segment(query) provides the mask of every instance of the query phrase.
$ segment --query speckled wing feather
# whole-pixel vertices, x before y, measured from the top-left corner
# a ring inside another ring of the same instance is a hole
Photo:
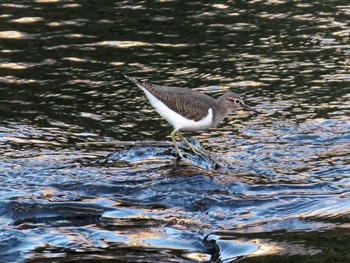
[[[209,96],[196,91],[185,88],[163,86],[159,86],[154,84],[140,82],[133,78],[125,76],[132,81],[137,85],[142,85],[142,87],[146,89],[158,99],[164,103],[168,107],[172,110],[189,119],[193,120],[198,121],[206,117],[210,108],[214,107],[215,103],[215,99]]]
[[[151,84],[145,83],[145,88],[172,110],[189,119],[193,120],[198,121],[206,117],[208,113],[209,108],[213,107],[213,98],[199,92],[184,88],[161,86]]]

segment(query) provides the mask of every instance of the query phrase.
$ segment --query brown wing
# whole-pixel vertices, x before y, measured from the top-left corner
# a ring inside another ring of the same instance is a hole
[[[214,107],[215,103],[215,99],[209,96],[196,91],[185,88],[174,87],[160,86],[152,84],[146,83],[142,83],[145,88],[157,98],[163,102],[167,107],[185,117],[192,120],[198,121],[202,119],[207,116],[209,109]]]

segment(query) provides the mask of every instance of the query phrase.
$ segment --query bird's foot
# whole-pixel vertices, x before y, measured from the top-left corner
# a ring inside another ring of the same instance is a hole
[[[208,158],[216,163],[220,165],[228,163],[223,158],[216,154],[211,152],[204,149],[200,149],[197,147],[191,144],[191,147],[189,147],[192,151],[193,153],[198,154],[204,157]]]
[[[184,155],[178,147],[174,147],[176,148],[174,149],[176,154],[177,154],[178,158],[184,158]]]
[[[190,148],[193,153],[201,155],[208,156],[209,154],[202,150],[194,146]]]

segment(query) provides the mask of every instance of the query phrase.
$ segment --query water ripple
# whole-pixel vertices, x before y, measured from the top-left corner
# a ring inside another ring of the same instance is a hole
[[[132,262],[231,262],[243,259],[252,262],[278,259],[279,261],[346,262],[349,242],[350,197],[349,192],[350,119],[349,58],[349,7],[347,1],[252,1],[225,3],[182,2],[172,1],[114,2],[34,0],[1,3],[0,60],[0,257],[3,262],[46,261],[118,260]],[[219,127],[200,133],[185,133],[187,137],[219,156],[222,163],[188,153],[185,159],[177,160],[169,135],[172,129],[152,109],[143,93],[124,78],[125,73],[158,84],[191,88],[217,97],[230,90],[242,95],[246,102],[263,112],[255,117],[244,111],[235,111]]]

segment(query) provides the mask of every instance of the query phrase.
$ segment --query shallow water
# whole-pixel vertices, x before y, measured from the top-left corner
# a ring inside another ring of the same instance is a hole
[[[150,262],[320,262],[348,262],[350,255],[350,160],[350,46],[349,1],[228,1],[214,4],[195,1],[72,1],[39,0],[31,1],[4,1],[0,2],[0,190],[0,262],[69,262],[73,261]],[[170,141],[171,127],[154,112],[142,92],[121,75],[128,74],[154,83],[194,88],[216,97],[230,89],[242,95],[247,103],[263,113],[258,115],[238,110],[214,130],[185,134],[223,159],[226,165],[218,166],[205,159],[189,155],[183,161],[175,158]]]

